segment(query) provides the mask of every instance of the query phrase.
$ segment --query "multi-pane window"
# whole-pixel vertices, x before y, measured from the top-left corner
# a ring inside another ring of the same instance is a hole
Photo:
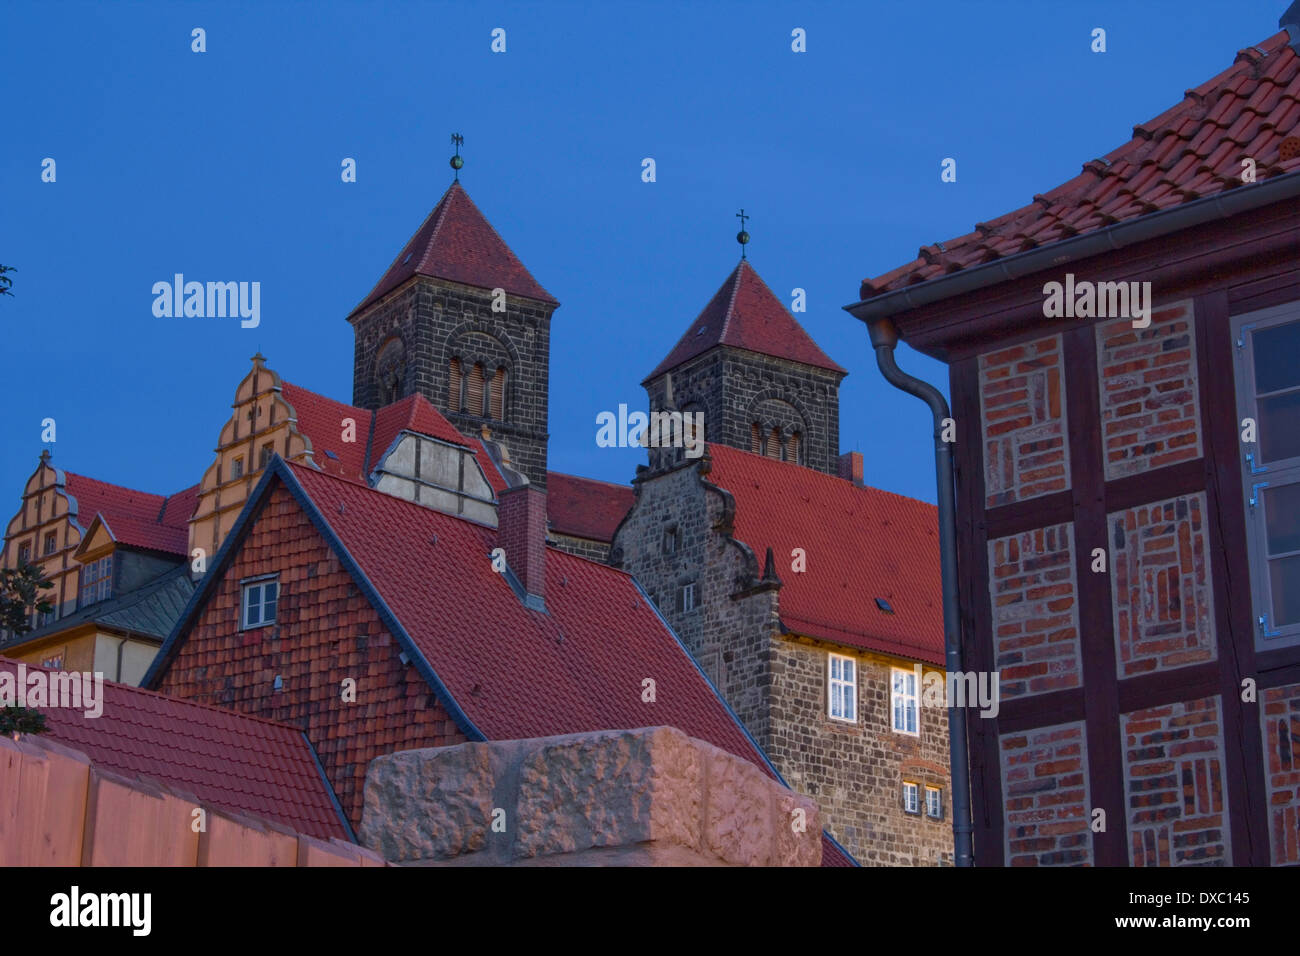
[[[828,699],[829,716],[833,719],[849,722],[856,722],[856,661],[852,658],[829,654]]]
[[[57,532],[50,532],[45,536],[44,553],[46,555],[53,554],[57,548]]]
[[[926,786],[925,790],[926,802],[926,815],[931,818],[936,819],[941,819],[943,814],[942,805],[942,790],[936,787]]]
[[[914,735],[919,733],[918,699],[917,695],[916,676],[914,671],[893,668],[891,679],[891,697],[892,727],[894,731]]]
[[[273,443],[266,443],[261,447],[258,467],[259,470],[264,468],[271,463],[274,453],[274,448]]]
[[[696,594],[696,586],[693,582],[682,585],[681,594],[681,603],[683,611],[692,611],[696,606],[697,595]]]
[[[278,599],[278,578],[265,578],[243,584],[242,601],[241,628],[246,629],[261,627],[275,622]]]
[[[902,786],[902,798],[903,808],[906,813],[919,815],[920,811],[919,806],[919,784],[912,782],[904,782]]]
[[[20,544],[18,550],[18,562],[21,564],[29,562],[32,548],[31,542],[25,542]]]
[[[81,587],[80,606],[86,606],[109,598],[112,593],[112,554],[88,563],[83,566],[81,573]]]
[[[1257,647],[1262,650],[1300,642],[1300,359],[1300,302],[1235,317],[1233,321],[1242,472],[1246,503],[1247,535]],[[1252,421],[1255,435],[1249,434]]]
[[[231,480],[235,480],[241,478],[244,473],[244,460],[242,456],[234,458],[231,464]]]

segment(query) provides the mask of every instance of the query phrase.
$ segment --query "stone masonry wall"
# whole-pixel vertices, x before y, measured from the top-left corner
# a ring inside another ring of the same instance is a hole
[[[617,531],[611,552],[611,562],[633,574],[759,744],[765,747],[768,730],[770,636],[778,629],[775,594],[766,590],[733,600],[738,581],[762,573],[747,551],[713,529],[723,518],[728,497],[703,485],[695,462],[635,484],[637,495],[633,508]],[[681,608],[681,587],[689,581],[696,585],[696,607],[688,611]],[[676,551],[667,555],[663,549],[664,533],[672,529],[679,535]]]
[[[704,410],[706,439],[746,451],[751,447],[751,425],[760,415],[764,403],[774,398],[791,404],[804,421],[803,452],[806,466],[825,473],[837,475],[839,452],[839,374],[790,361],[726,347],[715,348],[671,371],[674,407],[681,408],[692,402]],[[662,375],[646,385],[651,411],[662,410],[666,399],[666,375]]]
[[[353,404],[363,408],[378,408],[381,397],[375,362],[381,347],[396,335],[406,349],[400,397],[419,391],[466,435],[477,437],[485,424],[494,438],[507,446],[513,466],[526,474],[533,485],[545,489],[547,457],[550,319],[554,306],[507,294],[505,313],[492,313],[492,291],[441,280],[420,277],[351,320],[355,331]],[[450,360],[462,350],[508,364],[504,422],[451,410],[448,399]]]
[[[375,756],[397,750],[459,743],[465,739],[416,670],[400,662],[400,647],[284,486],[275,489],[195,625],[155,689],[162,693],[271,719],[303,729],[309,736],[342,805],[354,826],[360,822],[366,767]],[[241,579],[278,573],[280,586],[276,624],[268,627],[240,631]],[[356,680],[355,702],[342,701],[343,679]],[[282,689],[273,687],[277,675],[282,679]]]
[[[919,736],[893,732],[891,716],[891,668],[913,669],[910,662],[857,653],[842,647],[780,637],[772,641],[772,704],[768,754],[791,786],[818,802],[825,827],[865,865],[906,866],[952,864],[953,852],[947,710],[941,706],[919,706]],[[857,722],[832,721],[827,712],[829,652],[855,659],[857,678]],[[942,817],[934,820],[925,813],[925,786],[942,789]],[[919,785],[918,815],[904,811],[902,789],[904,781]]]

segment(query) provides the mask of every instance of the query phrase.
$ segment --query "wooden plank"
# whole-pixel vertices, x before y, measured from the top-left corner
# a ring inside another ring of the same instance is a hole
[[[1094,862],[1101,866],[1127,865],[1127,823],[1112,612],[1111,587],[1112,566],[1106,574],[1091,572],[1092,550],[1103,547],[1109,555],[1098,388],[1098,368],[1094,328],[1091,322],[1072,331],[1064,340],[1071,483],[1074,506],[1074,534],[1080,651],[1085,702],[1084,715],[1087,737],[1090,806],[1106,809],[1107,831],[1093,834]]]

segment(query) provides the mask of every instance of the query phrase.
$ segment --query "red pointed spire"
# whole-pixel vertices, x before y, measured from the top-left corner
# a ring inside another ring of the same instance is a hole
[[[472,201],[459,183],[454,182],[377,284],[350,316],[355,315],[415,275],[444,279],[486,289],[502,288],[508,293],[556,305],[557,301],[533,278]]]
[[[721,344],[847,374],[845,370],[826,355],[771,291],[746,260],[742,260],[669,354],[646,378],[643,383]]]

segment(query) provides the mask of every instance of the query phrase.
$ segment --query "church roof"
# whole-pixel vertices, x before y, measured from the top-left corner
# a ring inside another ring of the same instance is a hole
[[[713,465],[705,480],[728,491],[736,499],[733,537],[749,545],[762,567],[767,547],[772,547],[782,585],[779,594],[780,619],[788,632],[938,665],[944,662],[944,653],[937,509],[928,503],[853,483],[804,467],[712,443],[707,445]],[[792,551],[803,548],[807,568],[799,573],[792,569]],[[884,600],[891,611],[882,610],[875,599]]]
[[[644,383],[717,346],[724,345],[822,368],[844,375],[846,371],[826,355],[773,293],[746,260],[742,260],[664,360],[645,378]]]
[[[457,182],[451,186],[368,295],[350,314],[349,319],[418,274],[448,280],[484,289],[502,288],[508,293],[556,305],[557,301],[535,280]]]
[[[547,507],[552,532],[607,543],[612,541],[614,532],[634,503],[635,493],[631,487],[552,471],[547,472]]]
[[[333,791],[321,772],[311,746],[301,731],[287,725],[171,697],[107,680],[103,682],[102,713],[93,718],[72,707],[41,707],[48,728],[44,735],[86,754],[98,768],[130,778],[147,778],[186,792],[221,809],[271,820],[318,838],[352,840],[335,805]],[[17,674],[17,662],[0,657],[0,671]],[[50,671],[27,663],[26,672]]]

